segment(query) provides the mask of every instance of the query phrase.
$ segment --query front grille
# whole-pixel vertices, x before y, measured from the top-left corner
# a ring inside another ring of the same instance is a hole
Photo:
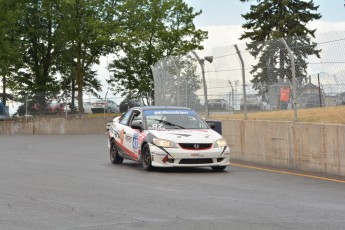
[[[213,163],[213,162],[211,158],[205,158],[201,159],[181,159],[179,163],[180,164],[206,164]]]
[[[191,150],[196,149],[198,150],[207,149],[211,148],[212,144],[210,143],[179,143],[180,147],[184,149],[188,149]]]

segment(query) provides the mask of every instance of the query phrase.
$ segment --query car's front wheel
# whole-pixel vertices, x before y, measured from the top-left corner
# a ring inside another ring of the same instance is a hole
[[[152,164],[151,155],[150,150],[148,145],[147,144],[143,147],[141,155],[142,165],[145,171],[151,171],[153,169]]]
[[[211,167],[214,172],[220,172],[225,170],[226,166],[213,166]]]
[[[123,162],[123,158],[119,155],[115,140],[113,140],[115,139],[111,140],[110,153],[110,161],[114,164],[121,164]]]

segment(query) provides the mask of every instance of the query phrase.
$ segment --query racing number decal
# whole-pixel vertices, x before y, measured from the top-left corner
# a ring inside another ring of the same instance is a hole
[[[152,124],[152,128],[157,130],[161,130],[165,129],[163,125],[164,124]]]
[[[134,152],[137,152],[139,144],[138,145],[138,141],[139,137],[138,139],[138,133],[135,132],[133,135],[132,147],[133,147]]]

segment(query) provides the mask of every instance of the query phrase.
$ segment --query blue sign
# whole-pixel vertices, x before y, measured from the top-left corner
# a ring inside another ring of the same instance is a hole
[[[165,114],[174,115],[180,115],[178,114],[185,115],[197,115],[196,112],[195,112],[191,110],[145,110],[144,112],[145,116],[160,115],[167,115]]]
[[[135,132],[133,136],[133,139],[132,144],[133,150],[137,150],[138,148],[138,133]]]

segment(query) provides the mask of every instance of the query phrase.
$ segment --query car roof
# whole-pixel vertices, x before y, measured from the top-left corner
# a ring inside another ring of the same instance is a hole
[[[174,110],[178,109],[185,110],[193,110],[191,109],[186,107],[174,106],[140,106],[131,108],[132,109],[146,110]]]
[[[223,99],[209,99],[211,100],[207,100],[210,101],[226,101]]]
[[[108,101],[113,101],[109,99],[105,100],[103,99],[99,99],[94,102]]]

